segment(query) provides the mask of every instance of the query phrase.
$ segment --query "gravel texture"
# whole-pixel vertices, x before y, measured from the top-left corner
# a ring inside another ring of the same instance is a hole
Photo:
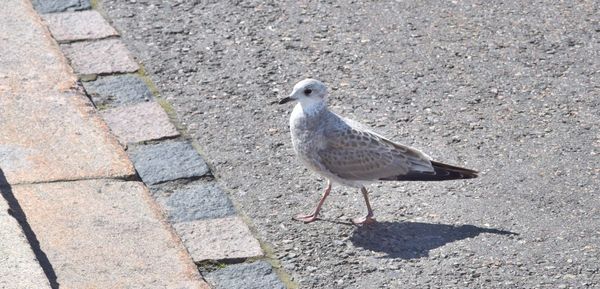
[[[201,146],[218,180],[241,210],[253,221],[259,237],[272,247],[273,254],[301,288],[591,288],[600,286],[600,199],[598,195],[600,164],[600,41],[599,2],[513,1],[326,1],[303,3],[292,1],[131,1],[105,0],[101,4],[127,45],[142,62],[163,96],[172,103],[181,120]],[[345,221],[364,212],[361,196],[354,190],[336,186],[323,211],[323,221],[306,225],[290,219],[295,214],[313,209],[325,182],[303,168],[293,155],[287,125],[291,107],[270,104],[289,92],[296,82],[308,76],[324,80],[331,88],[330,104],[333,110],[368,124],[394,140],[422,149],[436,159],[481,170],[480,179],[439,183],[383,183],[370,186],[375,213],[380,225],[358,228]]]

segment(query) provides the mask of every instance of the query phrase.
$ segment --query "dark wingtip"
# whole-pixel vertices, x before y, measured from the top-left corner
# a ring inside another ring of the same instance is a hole
[[[380,179],[390,181],[390,180],[403,181],[442,181],[447,180],[468,179],[477,178],[479,173],[478,171],[450,165],[438,162],[432,161],[431,162],[435,172],[410,172],[406,174],[396,176],[388,177]]]
[[[434,168],[436,174],[446,174],[450,177],[454,176],[457,179],[469,179],[478,177],[479,172],[474,170],[456,166],[449,165],[441,162],[431,161],[431,163]]]

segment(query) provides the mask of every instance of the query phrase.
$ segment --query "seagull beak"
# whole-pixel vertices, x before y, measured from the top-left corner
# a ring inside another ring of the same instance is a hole
[[[291,94],[290,96],[288,96],[279,100],[278,104],[284,104],[295,100],[295,98],[292,98]]]

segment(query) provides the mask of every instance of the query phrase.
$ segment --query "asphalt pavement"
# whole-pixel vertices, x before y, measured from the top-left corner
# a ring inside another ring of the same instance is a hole
[[[102,0],[100,6],[134,54],[138,56],[162,97],[171,104],[190,135],[198,142],[219,183],[227,190],[238,209],[250,219],[259,238],[272,249],[269,253],[293,279],[287,286],[308,288],[600,288],[600,133],[600,1],[310,1],[216,1]],[[395,141],[421,149],[437,160],[482,171],[476,180],[435,183],[378,183],[369,187],[378,224],[355,228],[347,219],[365,213],[361,195],[355,190],[334,185],[332,194],[322,211],[323,220],[306,225],[291,219],[296,213],[307,213],[315,205],[326,182],[303,167],[294,155],[289,137],[288,120],[292,107],[273,104],[276,99],[289,93],[296,82],[311,76],[331,86],[330,105],[335,112],[359,120]]]

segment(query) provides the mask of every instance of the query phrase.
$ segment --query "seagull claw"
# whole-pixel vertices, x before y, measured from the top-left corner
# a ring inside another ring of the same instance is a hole
[[[306,215],[302,214],[300,214],[293,217],[294,221],[295,220],[301,221],[305,223],[310,223],[316,221],[318,218],[319,217],[315,214]]]
[[[372,224],[377,222],[376,219],[372,218],[373,217],[369,215],[365,215],[367,216],[356,218],[354,218],[351,220],[354,225],[360,226],[365,225]]]

